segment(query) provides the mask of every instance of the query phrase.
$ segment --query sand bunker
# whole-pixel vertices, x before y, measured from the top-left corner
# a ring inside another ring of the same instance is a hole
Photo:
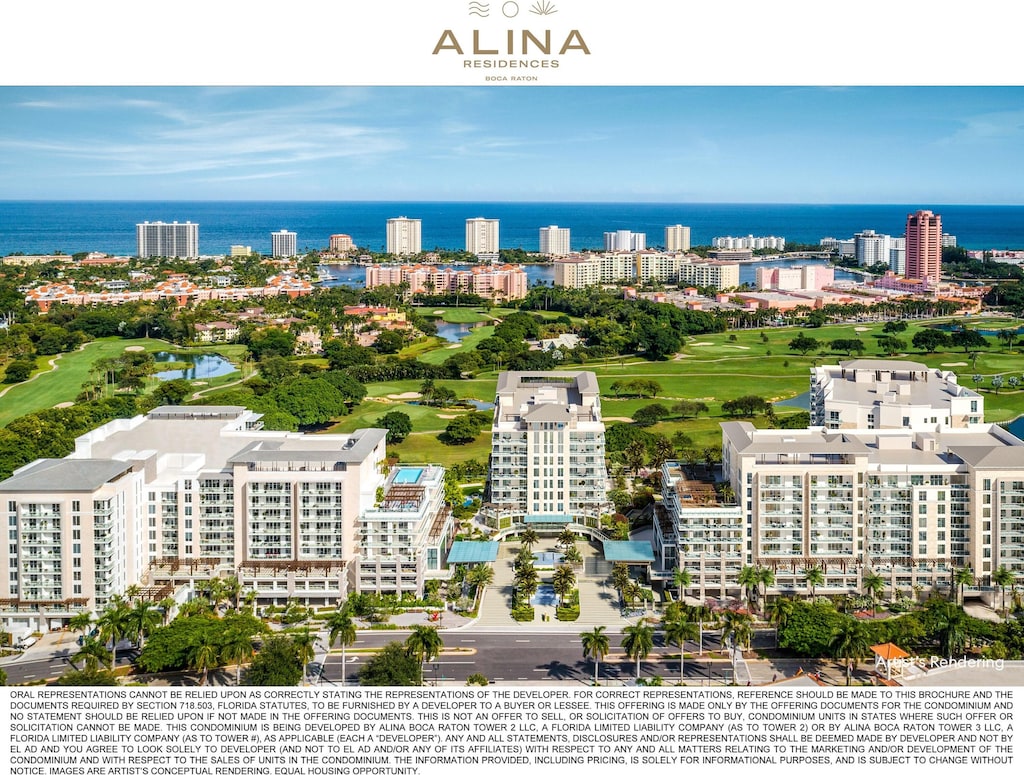
[[[134,346],[129,346],[125,347],[125,352],[140,352],[145,350],[145,347],[136,345]]]
[[[404,392],[400,394],[389,394],[387,397],[391,399],[399,400],[420,398],[421,394],[417,392]]]
[[[62,402],[53,407],[59,409],[64,408],[68,408],[74,406],[74,402],[70,401]]]
[[[862,332],[871,330],[870,327],[858,326],[857,326],[853,329],[858,332]]]
[[[951,362],[949,363],[943,363],[940,365],[947,367],[965,366],[968,365],[966,362]]]
[[[711,346],[715,344],[716,343],[708,342],[699,342],[697,343],[693,343],[688,346],[690,346],[694,347]]]

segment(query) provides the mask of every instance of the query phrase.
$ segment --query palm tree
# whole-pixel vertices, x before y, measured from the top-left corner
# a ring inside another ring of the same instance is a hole
[[[469,570],[467,574],[467,579],[474,589],[478,590],[489,585],[494,579],[494,569],[490,564],[484,563],[479,563]]]
[[[575,565],[579,565],[583,563],[583,557],[580,551],[575,545],[572,545],[567,547],[563,553],[563,559],[568,563]]]
[[[328,641],[332,648],[337,641],[341,644],[342,652],[342,686],[346,681],[346,648],[354,644],[357,636],[357,630],[349,615],[341,611],[336,611],[326,620],[329,628]]]
[[[156,605],[161,612],[162,620],[162,624],[165,625],[168,623],[168,618],[171,610],[175,607],[176,601],[171,597],[166,597],[157,602]]]
[[[689,570],[678,566],[674,569],[673,576],[673,581],[677,590],[677,600],[681,601],[683,590],[689,588],[692,584],[692,576]]]
[[[699,633],[697,624],[691,621],[686,621],[682,619],[670,619],[664,623],[664,634],[667,642],[680,646],[680,686],[683,682],[684,672],[685,641],[696,639]]]
[[[852,671],[859,660],[865,658],[870,652],[870,638],[863,622],[844,616],[838,630],[834,633],[829,646],[831,655],[837,660],[845,661],[846,671],[846,685],[850,687],[852,676]]]
[[[727,611],[722,626],[721,640],[724,648],[726,639],[731,635],[735,648],[742,650],[749,645],[752,633],[751,618],[749,614]]]
[[[576,583],[576,576],[571,565],[565,564],[560,564],[555,571],[553,578],[553,586],[555,591],[559,596],[559,606],[564,605],[565,596],[571,592]]]
[[[956,570],[954,576],[955,582],[959,589],[959,602],[962,607],[964,600],[965,586],[974,582],[974,575],[969,565],[966,565]]]
[[[611,583],[613,588],[623,596],[630,583],[630,572],[627,564],[620,562],[613,563],[611,574]]]
[[[71,656],[69,660],[73,665],[83,661],[85,662],[85,668],[87,672],[94,672],[98,670],[100,664],[108,658],[108,653],[103,642],[96,638],[85,638],[78,652]]]
[[[242,586],[240,581],[237,576],[232,575],[225,578],[222,583],[222,587],[225,597],[233,599],[233,608],[237,610],[239,607],[240,599],[242,592]]]
[[[583,648],[583,655],[585,659],[592,657],[595,665],[594,670],[594,683],[598,684],[599,661],[608,655],[610,644],[608,636],[604,632],[605,626],[601,626],[595,626],[593,630],[582,633],[581,637],[581,641]]]
[[[623,628],[622,646],[629,658],[636,659],[636,669],[635,678],[639,680],[640,663],[643,658],[647,657],[653,648],[653,628],[641,622],[635,625],[630,625]]]
[[[535,530],[531,527],[527,527],[520,535],[520,542],[524,550],[528,554],[532,554],[532,547],[538,543],[540,539]]]
[[[770,620],[776,625],[776,648],[778,644],[779,631],[786,626],[794,610],[795,605],[794,600],[790,597],[782,596],[778,596],[765,607]]]
[[[241,685],[240,679],[242,663],[252,658],[254,651],[252,640],[250,636],[236,630],[229,630],[226,640],[221,647],[220,653],[222,658],[229,662],[234,662],[236,666],[236,685]]]
[[[864,590],[870,597],[872,601],[872,616],[874,616],[874,611],[877,598],[882,592],[885,586],[884,578],[881,575],[870,573],[863,578],[862,583]]]
[[[740,586],[741,595],[741,599],[745,598],[749,599],[751,590],[757,586],[757,575],[756,570],[753,566],[747,565],[743,565],[737,577],[737,580]]]
[[[127,613],[128,626],[126,632],[128,636],[133,638],[138,637],[140,649],[144,644],[145,636],[162,623],[163,617],[158,607],[148,601],[139,599]]]
[[[291,637],[297,648],[298,653],[303,666],[303,680],[306,681],[308,665],[315,657],[315,650],[314,646],[317,640],[317,633],[312,632],[307,624],[305,628],[291,632]]]
[[[755,572],[758,594],[758,607],[764,610],[761,601],[767,598],[767,593],[768,587],[773,586],[776,581],[774,571],[770,568],[766,566],[757,566]]]
[[[220,655],[218,646],[207,636],[203,636],[193,647],[188,655],[188,662],[190,669],[202,672],[200,685],[206,685],[209,669],[218,667],[220,662]]]
[[[824,574],[821,568],[817,565],[804,568],[803,572],[811,597],[813,603],[816,598],[816,587],[824,583]]]
[[[1005,595],[1007,587],[1013,585],[1016,579],[1012,571],[1005,566],[1000,566],[992,573],[991,582],[1000,587],[1002,595],[1002,608],[1004,612],[1004,618],[1008,618],[1009,611],[1006,608]]]
[[[92,623],[92,614],[86,610],[71,617],[69,621],[68,626],[73,630],[79,630],[82,634],[83,640]]]
[[[561,531],[556,540],[556,544],[560,547],[568,548],[570,546],[574,545],[577,539],[577,534],[568,527],[566,527]]]
[[[937,631],[939,645],[944,657],[948,659],[964,650],[967,636],[967,616],[961,607],[951,603],[943,603],[937,613]]]
[[[100,637],[105,642],[111,642],[111,670],[116,669],[116,659],[117,645],[130,629],[128,618],[129,608],[121,597],[115,595],[97,621]]]
[[[409,655],[415,656],[420,664],[420,684],[423,685],[423,667],[424,663],[433,659],[439,655],[444,646],[442,639],[435,628],[423,625],[414,625],[411,633],[405,641],[406,650]]]

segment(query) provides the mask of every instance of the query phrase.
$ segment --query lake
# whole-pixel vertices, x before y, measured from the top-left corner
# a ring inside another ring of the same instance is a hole
[[[170,363],[174,362],[191,363],[190,367],[156,372],[155,376],[159,379],[166,381],[177,379],[198,380],[206,380],[235,372],[236,368],[230,361],[222,356],[213,354],[197,354],[158,352],[153,355],[157,363]]]

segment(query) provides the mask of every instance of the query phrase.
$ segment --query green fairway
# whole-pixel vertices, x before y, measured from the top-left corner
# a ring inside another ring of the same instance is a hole
[[[411,434],[402,444],[389,446],[389,452],[397,453],[402,463],[431,463],[445,466],[474,459],[486,462],[491,450],[491,436],[489,431],[483,431],[471,444],[449,446],[441,443],[435,433]]]
[[[492,320],[492,317],[478,309],[464,307],[448,308],[437,307],[433,310],[424,312],[426,316],[440,317],[444,322],[451,323],[477,323]]]
[[[95,362],[101,359],[120,355],[129,347],[140,347],[149,353],[162,351],[187,353],[198,352],[218,353],[227,357],[233,357],[244,348],[239,345],[220,345],[211,347],[183,350],[165,341],[156,339],[131,339],[109,338],[87,343],[83,349],[61,355],[56,361],[56,369],[42,373],[31,381],[15,385],[0,398],[0,427],[21,416],[67,402],[73,402],[80,392],[82,384],[90,379],[90,369]],[[237,379],[237,374],[212,380],[211,384]],[[152,389],[159,383],[154,379],[149,379],[146,389]]]
[[[479,343],[493,335],[495,327],[488,325],[475,327],[469,334],[457,343],[445,342],[443,347],[427,352],[420,356],[419,360],[436,365],[442,363],[456,353],[475,349]]]

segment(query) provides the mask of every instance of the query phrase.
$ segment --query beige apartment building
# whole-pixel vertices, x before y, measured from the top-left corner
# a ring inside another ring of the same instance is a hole
[[[813,594],[843,595],[861,593],[864,575],[877,574],[885,580],[888,595],[949,588],[955,570],[969,565],[977,579],[973,594],[983,593],[997,567],[1005,566],[1019,577],[1024,576],[1024,442],[995,424],[929,431],[908,429],[850,430],[761,430],[746,422],[723,423],[723,474],[734,494],[734,505],[717,496],[687,497],[682,464],[667,464],[664,472],[664,514],[655,523],[656,542],[663,572],[679,564],[690,570],[694,580],[691,594],[702,596],[740,595],[737,575],[743,565],[771,567],[776,579],[768,593],[811,594],[803,572],[808,567],[822,568],[825,580]]]
[[[810,397],[810,425],[836,429],[866,429],[903,428],[934,431],[949,428],[961,428],[982,424],[984,415],[984,397],[977,392],[958,384],[956,373],[910,361],[871,359],[860,359],[842,362],[837,365],[824,365],[811,368]]]
[[[364,428],[347,435],[320,436],[262,430],[260,415],[239,406],[204,407],[162,407],[130,419],[114,420],[76,439],[76,450],[66,458],[34,461],[0,483],[0,499],[6,506],[10,542],[0,561],[0,621],[11,631],[61,626],[74,612],[99,609],[134,583],[161,597],[206,578],[236,574],[260,604],[283,604],[293,599],[308,605],[334,605],[352,590],[422,593],[427,574],[440,575],[454,526],[442,499],[442,468],[385,469],[385,429]],[[373,572],[360,566],[365,558]]]

